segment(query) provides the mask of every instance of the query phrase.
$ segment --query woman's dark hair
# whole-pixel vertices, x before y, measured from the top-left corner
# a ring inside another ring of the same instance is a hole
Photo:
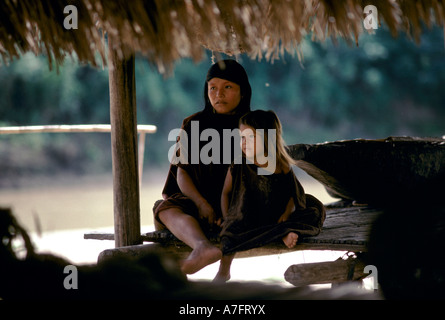
[[[213,111],[213,106],[212,106],[208,97],[208,82],[213,78],[219,78],[227,80],[235,83],[240,86],[241,101],[236,109],[236,113],[243,114],[250,111],[250,105],[252,92],[251,88],[246,71],[237,61],[231,59],[227,59],[218,61],[209,68],[204,86],[204,94],[205,110]]]

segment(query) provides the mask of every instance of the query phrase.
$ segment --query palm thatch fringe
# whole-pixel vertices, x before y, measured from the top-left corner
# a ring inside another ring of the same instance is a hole
[[[380,22],[384,22],[395,37],[403,31],[418,42],[424,26],[444,25],[445,15],[444,2],[439,0],[347,0],[343,1],[329,0],[291,0],[283,1],[261,0],[154,0],[150,1],[136,0],[2,0],[0,4],[0,51],[1,61],[6,64],[26,52],[48,55],[49,66],[61,64],[67,55],[76,55],[80,61],[97,66],[106,64],[106,47],[103,35],[107,33],[114,37],[114,49],[122,56],[135,52],[142,54],[157,67],[161,73],[169,72],[177,59],[189,57],[197,61],[203,58],[204,48],[230,55],[246,53],[254,59],[278,60],[285,52],[300,55],[298,49],[302,40],[310,34],[315,42],[330,38],[335,39],[339,37],[357,41],[359,34],[363,32],[364,7],[369,3],[377,7]],[[66,16],[64,9],[68,4],[77,7],[78,29],[65,29],[63,23]]]

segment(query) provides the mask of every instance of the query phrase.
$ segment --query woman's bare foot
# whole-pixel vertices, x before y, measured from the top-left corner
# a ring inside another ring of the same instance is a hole
[[[221,259],[222,253],[220,249],[216,247],[209,243],[207,243],[198,246],[191,252],[187,259],[184,260],[181,265],[181,271],[186,274],[191,274],[195,273],[200,270],[206,266],[211,264]]]
[[[294,233],[295,232],[291,232],[284,237],[282,239],[285,245],[289,248],[293,248],[296,244],[298,240],[298,234]]]

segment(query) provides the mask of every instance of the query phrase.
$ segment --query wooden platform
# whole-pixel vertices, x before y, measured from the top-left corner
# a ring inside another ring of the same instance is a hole
[[[373,221],[381,211],[370,207],[329,207],[328,205],[326,218],[322,231],[318,236],[302,238],[296,247],[289,249],[281,242],[272,243],[268,245],[243,252],[236,253],[238,258],[278,254],[301,250],[327,250],[360,252],[367,251],[367,245],[370,229]],[[189,253],[192,250],[168,231],[155,231],[142,234],[140,239],[145,243],[154,243],[168,251],[180,257]],[[92,233],[84,234],[84,239],[109,240],[114,240],[114,234]],[[218,241],[217,237],[211,237],[212,242],[217,243]],[[136,248],[142,248],[146,245],[141,245]]]

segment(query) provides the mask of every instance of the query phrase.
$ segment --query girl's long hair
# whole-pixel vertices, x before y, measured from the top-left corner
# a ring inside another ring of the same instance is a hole
[[[272,139],[271,144],[273,146],[275,146],[276,156],[276,162],[279,168],[283,169],[286,168],[290,168],[291,166],[296,164],[296,161],[291,157],[287,151],[285,142],[282,136],[282,126],[280,121],[278,117],[274,111],[270,110],[267,111],[263,110],[256,110],[247,113],[240,118],[239,124],[241,124],[249,126],[256,130],[259,129],[264,129],[264,149],[269,155],[269,130],[267,129],[272,129],[276,130],[276,139]]]

